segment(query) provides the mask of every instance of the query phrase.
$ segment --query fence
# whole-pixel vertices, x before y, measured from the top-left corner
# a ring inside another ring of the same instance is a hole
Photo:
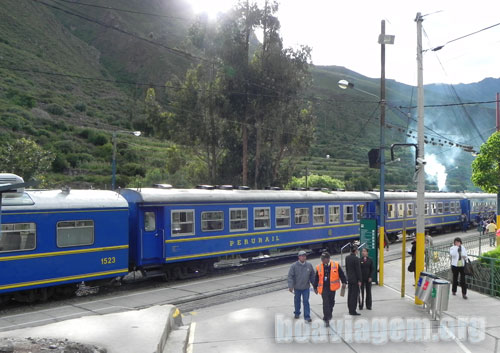
[[[500,259],[486,257],[480,256],[486,252],[495,249],[494,243],[490,243],[490,238],[485,235],[464,239],[463,245],[466,249],[471,261],[474,272],[474,276],[466,276],[467,285],[469,289],[488,295],[500,297]],[[452,280],[450,255],[449,254],[450,244],[440,244],[426,249],[426,270],[442,278]]]

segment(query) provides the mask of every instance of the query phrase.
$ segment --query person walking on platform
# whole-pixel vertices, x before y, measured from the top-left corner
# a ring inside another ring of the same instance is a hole
[[[368,249],[364,248],[362,249],[361,266],[362,281],[361,288],[361,294],[359,306],[359,309],[362,310],[364,305],[365,299],[365,292],[366,294],[366,308],[371,311],[372,307],[372,299],[371,290],[373,267],[373,263],[372,259],[368,255]]]
[[[362,281],[361,269],[360,260],[358,256],[358,247],[355,245],[351,245],[351,254],[346,257],[346,267],[348,287],[348,307],[350,315],[360,315],[356,310],[359,293],[359,291]]]
[[[468,222],[467,215],[464,213],[462,213],[461,217],[460,221],[461,219],[462,232],[467,232],[468,226]]]
[[[323,307],[323,319],[327,328],[329,326],[329,322],[332,318],[333,308],[335,304],[335,295],[337,290],[342,286],[344,288],[347,281],[343,271],[337,261],[330,260],[330,255],[327,251],[321,254],[321,263],[316,266],[316,272],[313,285],[315,293],[322,295]]]
[[[458,284],[458,277],[460,274],[460,284],[462,292],[463,299],[467,299],[467,286],[465,278],[464,268],[465,262],[467,259],[467,253],[466,249],[462,245],[462,239],[458,237],[454,239],[454,245],[450,248],[451,262],[451,267],[453,276],[452,289],[452,294],[456,295],[457,288]]]
[[[311,322],[309,301],[310,291],[310,284],[313,283],[315,274],[312,264],[306,261],[306,252],[302,250],[298,254],[298,261],[293,264],[290,269],[288,275],[288,287],[290,292],[294,294],[294,305],[295,309],[294,314],[295,319],[299,319],[301,312],[301,297],[303,302],[304,314],[304,318],[307,322]]]
[[[489,222],[486,227],[487,234],[489,238],[489,242],[490,246],[495,246],[496,231],[497,229],[496,225],[493,221],[489,221]]]

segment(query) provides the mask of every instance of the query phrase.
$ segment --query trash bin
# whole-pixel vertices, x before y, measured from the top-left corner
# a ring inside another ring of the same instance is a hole
[[[433,282],[431,298],[432,302],[431,307],[432,314],[432,318],[435,319],[438,314],[441,318],[441,312],[448,310],[449,295],[450,289],[450,282],[445,280],[439,279],[435,279]]]
[[[415,296],[423,301],[422,296],[424,289],[423,289],[425,284],[428,279],[432,282],[432,280],[439,278],[438,277],[431,273],[425,272],[421,272],[415,289]]]

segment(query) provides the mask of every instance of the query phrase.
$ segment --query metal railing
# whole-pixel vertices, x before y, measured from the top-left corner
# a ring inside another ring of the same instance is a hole
[[[500,259],[482,256],[480,256],[484,253],[495,249],[494,243],[490,243],[490,239],[487,235],[484,235],[464,240],[463,244],[472,263],[472,267],[474,272],[474,276],[466,276],[466,280],[468,288],[486,295],[500,297]],[[425,259],[426,267],[426,271],[445,279],[452,280],[451,261],[449,251],[451,244],[442,244],[426,249]]]

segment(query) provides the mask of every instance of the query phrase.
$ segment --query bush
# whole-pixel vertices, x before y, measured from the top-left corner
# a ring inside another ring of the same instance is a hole
[[[78,103],[74,105],[74,108],[79,111],[81,112],[85,112],[86,110],[86,105],[83,103]]]
[[[59,154],[58,153],[52,163],[52,170],[57,173],[61,173],[68,169],[69,167],[69,165],[67,161],[63,155]]]
[[[63,115],[64,113],[64,109],[60,106],[56,104],[49,104],[46,109],[46,111],[54,115]]]
[[[58,141],[54,143],[54,146],[58,152],[69,153],[69,152],[73,152],[74,148],[74,142],[69,140],[64,140],[62,141]]]
[[[87,153],[72,153],[66,156],[66,158],[72,168],[75,168],[82,164],[83,162],[87,162],[93,160],[93,156]]]
[[[91,137],[89,139],[90,142],[97,146],[101,146],[106,144],[107,142],[108,144],[108,138],[105,134],[101,133],[96,133],[98,134],[95,134]]]

